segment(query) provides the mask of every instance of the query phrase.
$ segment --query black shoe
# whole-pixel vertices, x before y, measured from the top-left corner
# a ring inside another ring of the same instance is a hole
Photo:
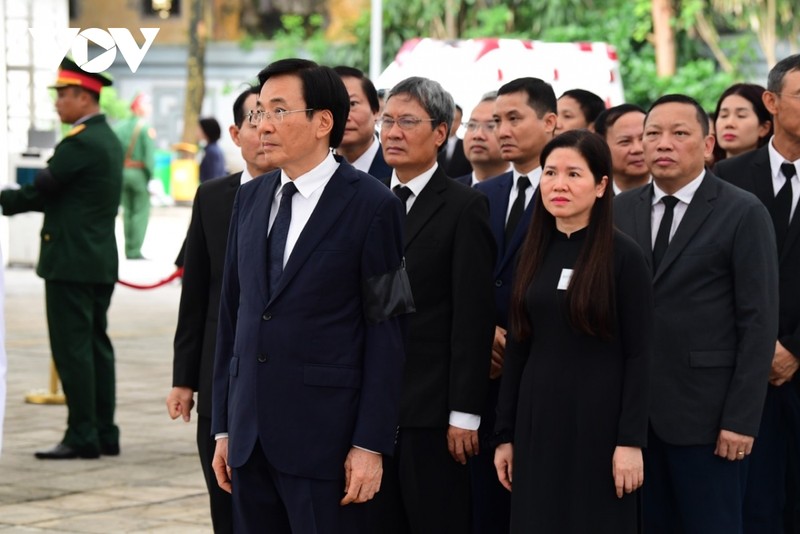
[[[100,455],[99,450],[92,448],[75,449],[64,444],[64,443],[60,443],[51,449],[35,452],[35,457],[38,459],[53,459],[57,460],[66,459],[74,459],[78,458],[85,459],[97,459]]]
[[[118,443],[111,443],[107,444],[100,444],[100,454],[107,456],[118,456],[120,453],[120,447]]]

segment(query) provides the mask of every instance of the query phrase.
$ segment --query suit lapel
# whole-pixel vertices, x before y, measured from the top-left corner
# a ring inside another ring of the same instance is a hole
[[[762,202],[770,211],[774,202],[775,195],[772,183],[772,176],[769,157],[768,148],[765,146],[758,150],[746,172],[749,180],[751,180],[753,185],[751,190]]]
[[[429,220],[439,209],[443,205],[444,201],[441,197],[441,193],[447,188],[447,178],[441,166],[439,166],[428,183],[423,189],[415,200],[406,217],[405,224],[405,239],[404,248],[408,248],[410,244]]]
[[[271,300],[275,299],[289,283],[316,248],[319,243],[335,224],[340,215],[345,209],[355,193],[355,189],[351,184],[355,176],[348,164],[342,163],[326,185],[318,202],[291,252],[277,286],[272,293]],[[266,275],[261,278],[266,279]]]
[[[267,284],[267,228],[273,201],[277,188],[280,184],[280,172],[278,171],[263,177],[259,183],[254,185],[256,189],[250,199],[250,205],[242,205],[242,199],[240,194],[240,216],[238,244],[240,249],[239,256],[245,260],[239,260],[240,280],[243,272],[249,276],[255,276],[263,302],[267,303],[269,295]],[[242,247],[252,248],[252,254],[242,252]],[[251,233],[243,233],[242,229],[252,229]]]
[[[653,185],[651,184],[642,189],[639,195],[638,201],[633,205],[634,231],[635,233],[634,238],[644,253],[645,259],[652,272],[652,251],[653,247],[652,240],[652,209]]]
[[[668,247],[658,270],[655,274],[654,283],[658,280],[665,270],[676,260],[706,219],[714,209],[711,202],[717,195],[713,175],[707,172],[686,211]]]
[[[505,221],[509,199],[510,192],[513,181],[513,174],[510,171],[494,180],[492,184],[493,190],[489,196],[490,206],[490,221],[491,229],[498,247],[498,250],[502,252],[502,263],[506,263],[504,245]],[[523,218],[528,215],[524,213]]]
[[[505,244],[503,251],[501,260],[497,267],[496,271],[499,272],[511,261],[515,258],[529,227],[532,216],[533,207],[537,201],[539,194],[538,186],[535,190],[531,199],[523,213],[509,243]],[[501,213],[505,215],[508,203],[509,193],[506,192],[505,197],[504,208]],[[504,239],[504,223],[501,227],[500,239]]]

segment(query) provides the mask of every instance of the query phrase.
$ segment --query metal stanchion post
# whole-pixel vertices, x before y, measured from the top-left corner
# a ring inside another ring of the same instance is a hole
[[[65,404],[65,398],[63,394],[58,391],[59,377],[53,361],[51,359],[50,378],[50,384],[49,391],[41,390],[34,390],[25,395],[25,402],[33,404],[47,404],[56,405]]]

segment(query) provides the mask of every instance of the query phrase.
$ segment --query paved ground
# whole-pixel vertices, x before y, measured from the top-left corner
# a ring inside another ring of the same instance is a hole
[[[66,407],[25,404],[25,393],[48,386],[50,359],[44,311],[43,283],[31,269],[6,269],[6,345],[9,362],[5,436],[0,466],[0,533],[97,533],[142,532],[187,533],[211,532],[205,488],[195,448],[195,425],[169,419],[163,402],[171,384],[172,338],[177,315],[180,286],[173,284],[144,292],[117,286],[110,311],[110,333],[117,357],[117,421],[121,429],[121,456],[90,460],[44,461],[34,459],[33,450],[54,446],[62,437],[66,416]],[[121,261],[120,275],[123,279],[143,283],[163,279],[173,271],[172,261],[179,250],[191,211],[185,207],[155,208],[143,252],[151,261]]]

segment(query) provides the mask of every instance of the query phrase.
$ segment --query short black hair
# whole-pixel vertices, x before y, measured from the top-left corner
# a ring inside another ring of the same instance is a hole
[[[340,77],[332,68],[319,65],[313,61],[296,58],[290,58],[277,61],[270,64],[257,75],[261,87],[271,77],[283,75],[295,75],[301,80],[305,105],[310,109],[315,110],[305,113],[309,119],[313,116],[314,111],[329,110],[333,118],[333,126],[330,134],[329,145],[332,149],[338,147],[343,137],[349,112],[349,97],[345,86]]]
[[[258,95],[260,91],[258,86],[248,85],[248,88],[243,91],[236,99],[233,104],[233,113],[234,123],[238,128],[242,128],[245,118],[245,112],[244,105],[247,98],[251,95]]]
[[[587,124],[592,124],[600,114],[606,109],[604,101],[596,94],[583,89],[573,89],[564,92],[559,98],[568,97],[578,102],[579,106]]]
[[[547,113],[557,113],[557,101],[551,85],[538,78],[530,77],[523,77],[510,81],[499,88],[497,92],[498,96],[520,92],[525,92],[528,97],[528,105],[536,111],[538,117],[541,118]]]
[[[374,114],[380,111],[380,104],[377,91],[371,80],[359,69],[347,66],[337,66],[332,69],[342,78],[349,77],[357,79],[361,82],[362,90],[366,96],[371,109]]]
[[[607,136],[608,129],[614,125],[621,117],[629,113],[637,112],[636,113],[646,114],[645,110],[639,106],[633,104],[625,103],[605,110],[598,115],[594,122],[594,132],[604,138]]]
[[[201,129],[208,140],[209,143],[215,143],[221,138],[221,128],[217,120],[212,117],[199,118],[199,124]]]
[[[704,108],[700,105],[698,101],[688,95],[678,94],[668,94],[657,99],[648,109],[645,118],[645,123],[654,108],[661,105],[671,103],[677,103],[689,105],[695,107],[696,116],[697,120],[700,125],[704,137],[709,135],[709,120],[708,115]]]

